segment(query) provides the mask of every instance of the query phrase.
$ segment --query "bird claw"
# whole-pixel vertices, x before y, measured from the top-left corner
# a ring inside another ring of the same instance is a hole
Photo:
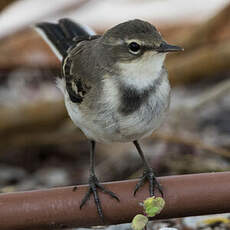
[[[93,194],[94,199],[97,209],[99,215],[103,222],[104,224],[104,218],[102,210],[101,203],[99,198],[97,189],[99,189],[103,192],[109,195],[113,198],[117,200],[118,201],[120,201],[116,194],[111,191],[108,190],[103,187],[99,182],[96,176],[94,175],[90,175],[89,180],[89,189],[82,200],[80,206],[80,210],[90,198],[90,195]]]
[[[143,173],[143,175],[140,179],[140,180],[136,185],[135,189],[134,190],[134,196],[135,196],[137,191],[143,186],[146,180],[149,182],[149,190],[150,196],[154,196],[154,191],[156,187],[161,194],[163,198],[163,191],[161,186],[157,180],[151,168],[149,169],[145,169]]]

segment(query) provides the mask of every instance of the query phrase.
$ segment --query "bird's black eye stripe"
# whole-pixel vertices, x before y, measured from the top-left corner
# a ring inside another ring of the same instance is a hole
[[[133,53],[138,53],[140,51],[141,47],[138,43],[134,42],[132,42],[128,44],[128,46],[129,50]]]

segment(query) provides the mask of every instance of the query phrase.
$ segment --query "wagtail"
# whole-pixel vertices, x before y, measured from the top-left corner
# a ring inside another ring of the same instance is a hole
[[[170,98],[170,88],[167,71],[164,66],[164,61],[165,57],[168,52],[174,52],[183,50],[179,46],[171,45],[166,42],[156,28],[148,22],[136,19],[119,24],[108,30],[102,35],[97,35],[90,29],[68,19],[62,19],[55,23],[40,23],[35,26],[36,29],[50,46],[62,63],[62,73],[60,77],[57,81],[58,88],[62,91],[66,107],[69,115],[76,126],[80,128],[90,141],[90,166],[89,189],[81,203],[80,208],[85,204],[92,194],[93,194],[99,216],[103,218],[102,208],[98,195],[98,189],[99,189],[119,201],[119,198],[112,192],[104,188],[99,182],[95,174],[94,166],[95,148],[96,142],[104,143],[119,142],[133,142],[143,162],[144,169],[143,175],[134,189],[134,195],[147,179],[149,183],[149,188],[150,196],[154,196],[155,187],[162,193],[161,187],[157,180],[151,167],[145,158],[138,141],[143,138],[148,136],[161,125],[166,116],[168,110]]]

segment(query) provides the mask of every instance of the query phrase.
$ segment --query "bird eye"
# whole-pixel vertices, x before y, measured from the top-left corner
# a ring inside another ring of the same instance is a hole
[[[128,46],[130,52],[134,54],[135,54],[139,53],[140,49],[141,48],[139,44],[135,42],[131,42]]]

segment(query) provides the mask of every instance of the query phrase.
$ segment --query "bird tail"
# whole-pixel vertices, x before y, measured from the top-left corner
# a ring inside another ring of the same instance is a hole
[[[62,60],[67,54],[68,49],[74,44],[77,42],[74,43],[73,38],[78,38],[91,36],[95,34],[94,31],[87,27],[74,22],[72,20],[64,18],[59,20],[58,23],[46,23],[48,22],[39,23],[35,25],[35,29],[47,43],[51,48],[58,58],[62,61]]]

